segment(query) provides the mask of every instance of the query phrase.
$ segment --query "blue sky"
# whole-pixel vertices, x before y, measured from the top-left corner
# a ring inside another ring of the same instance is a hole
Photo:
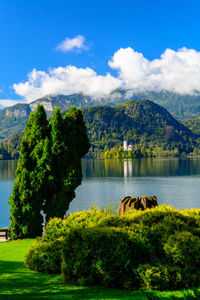
[[[192,0],[173,1],[169,0],[114,0],[101,1],[91,0],[75,0],[71,1],[65,0],[33,0],[0,0],[0,35],[1,39],[0,48],[0,99],[25,99],[29,102],[47,93],[61,93],[84,92],[93,95],[103,89],[106,95],[116,88],[123,87],[130,89],[136,89],[162,88],[184,93],[191,93],[198,88],[198,80],[200,80],[200,66],[196,69],[200,60],[200,42],[199,38],[200,26],[199,12],[200,8],[200,2]],[[193,78],[194,72],[197,80],[188,81],[188,77]],[[173,80],[180,83],[177,88],[172,84]],[[75,84],[78,80],[81,86],[80,91]],[[185,79],[185,89],[180,88]],[[65,70],[66,66],[73,66],[74,68]],[[163,60],[160,56],[166,53]],[[174,60],[177,67],[173,68]],[[167,53],[165,49],[171,49]],[[32,69],[36,69],[33,75]],[[110,75],[106,77],[108,71]],[[187,76],[183,77],[184,72]]]

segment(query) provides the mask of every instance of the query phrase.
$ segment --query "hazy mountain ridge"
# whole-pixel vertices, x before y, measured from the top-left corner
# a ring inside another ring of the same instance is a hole
[[[75,94],[67,96],[63,95],[51,96],[47,96],[36,100],[28,104],[21,103],[4,109],[0,111],[0,139],[8,138],[11,135],[18,132],[23,131],[25,125],[28,120],[29,115],[37,106],[39,102],[44,106],[48,116],[51,116],[55,106],[59,106],[61,109],[61,111],[68,110],[72,104],[77,107],[82,108],[99,105],[105,105],[114,106],[132,99],[137,100],[145,99],[146,100],[150,100],[165,107],[173,116],[180,120],[185,119],[192,118],[200,116],[200,95],[190,96],[192,95],[186,95],[182,96],[178,94],[164,91],[160,92],[137,93],[129,97],[126,90],[117,90],[108,98],[95,99],[89,96],[86,96],[82,94]]]
[[[118,104],[126,102],[130,100],[150,100],[162,106],[168,110],[175,118],[181,120],[185,119],[194,118],[200,116],[200,96],[199,92],[194,95],[183,95],[172,92],[166,91],[154,91],[135,93],[121,89],[119,89],[112,93],[109,97],[105,98],[96,99],[82,94],[76,94],[67,96],[63,95],[53,96],[48,96],[37,100],[31,103],[32,106],[38,103],[44,102],[42,103],[44,104],[50,101],[52,102],[52,106],[51,111],[55,106],[59,106],[63,110],[69,109],[71,105],[75,105],[77,107],[84,107],[100,105],[106,104],[110,106],[114,106]]]
[[[68,110],[73,104],[78,108],[82,108],[90,106],[99,105],[106,103],[109,100],[105,99],[95,99],[89,96],[86,96],[82,94],[73,94],[75,95],[64,96],[66,95],[49,96],[43,97],[45,98],[38,99],[34,101],[29,104],[22,103],[14,105],[10,107],[0,110],[0,139],[8,138],[9,136],[18,132],[23,131],[24,127],[28,120],[29,114],[30,116],[31,111],[34,111],[39,103],[43,105],[47,113],[47,117],[51,116],[56,106],[60,107],[61,111]]]

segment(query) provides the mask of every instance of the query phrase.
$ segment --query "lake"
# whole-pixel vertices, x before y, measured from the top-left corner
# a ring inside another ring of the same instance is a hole
[[[77,188],[76,193],[76,197],[71,203],[70,208],[70,212],[78,211],[90,208],[92,206],[96,205],[101,207],[106,205],[107,202],[119,203],[122,198],[128,195],[132,196],[153,195],[157,196],[159,204],[171,205],[178,209],[191,208],[200,208],[200,158],[182,159],[149,159],[104,160],[82,159],[83,177],[82,185]],[[13,183],[15,177],[16,161],[0,161],[0,227],[9,226],[9,209],[8,200],[11,194]]]

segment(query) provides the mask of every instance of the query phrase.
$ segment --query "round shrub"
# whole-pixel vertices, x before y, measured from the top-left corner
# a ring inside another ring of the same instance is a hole
[[[41,238],[38,238],[31,246],[28,251],[25,257],[25,265],[29,267],[30,269],[41,272],[50,273],[60,273],[61,271],[61,251],[62,239],[57,239],[54,241],[45,241]]]
[[[138,265],[150,261],[151,249],[149,245],[139,236],[130,231],[119,228],[84,228],[72,229],[64,239],[62,253],[62,275],[66,283],[70,283],[84,285],[100,285],[121,288],[138,288],[139,281],[135,273]]]
[[[181,270],[181,282],[177,288],[186,288],[194,286],[199,286],[200,278],[200,238],[194,235],[190,232],[176,232],[175,234],[170,236],[167,242],[165,243],[164,248],[169,264],[179,267]]]
[[[177,289],[191,287],[199,285],[200,279],[200,218],[197,212],[186,211],[182,212],[166,206],[161,206],[150,210],[142,211],[129,211],[123,216],[117,216],[94,207],[90,210],[71,214],[63,220],[58,218],[53,218],[47,223],[46,230],[46,235],[36,241],[29,251],[26,257],[26,265],[35,270],[50,273],[56,273],[60,272],[61,257],[62,252],[62,267],[63,277],[66,282],[84,285],[100,285],[112,287],[133,289],[141,287],[148,289]]]
[[[178,217],[180,216],[176,216],[172,215],[167,215],[157,223],[152,223],[152,225],[146,229],[146,234],[147,238],[151,243],[151,244],[154,248],[154,252],[157,258],[161,258],[166,255],[163,247],[167,240],[168,242],[169,237],[175,233],[173,232],[182,232],[189,231],[197,233],[194,227],[189,226],[187,221],[188,221],[186,216],[186,220]]]

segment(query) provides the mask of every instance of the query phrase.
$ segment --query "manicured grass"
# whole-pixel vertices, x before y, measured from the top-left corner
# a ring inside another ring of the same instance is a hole
[[[24,256],[27,250],[33,241],[33,239],[22,240],[0,243],[0,300],[9,299],[27,300],[36,299],[59,299],[83,299],[102,299],[123,299],[146,300],[147,298],[143,291],[131,291],[112,289],[106,289],[99,287],[83,287],[64,284],[60,275],[50,275],[32,271],[25,267],[24,262]],[[172,296],[176,296],[178,300],[183,298],[184,291],[177,291],[173,292],[156,292],[154,293],[162,299],[172,299]]]
[[[0,243],[0,299],[19,299],[17,300],[42,299],[90,299],[125,299],[146,300],[147,298],[142,291],[125,291],[113,289],[105,289],[98,287],[83,287],[64,284],[60,275],[51,275],[39,273],[30,270],[24,266],[24,256],[33,240],[27,239],[23,240]]]

